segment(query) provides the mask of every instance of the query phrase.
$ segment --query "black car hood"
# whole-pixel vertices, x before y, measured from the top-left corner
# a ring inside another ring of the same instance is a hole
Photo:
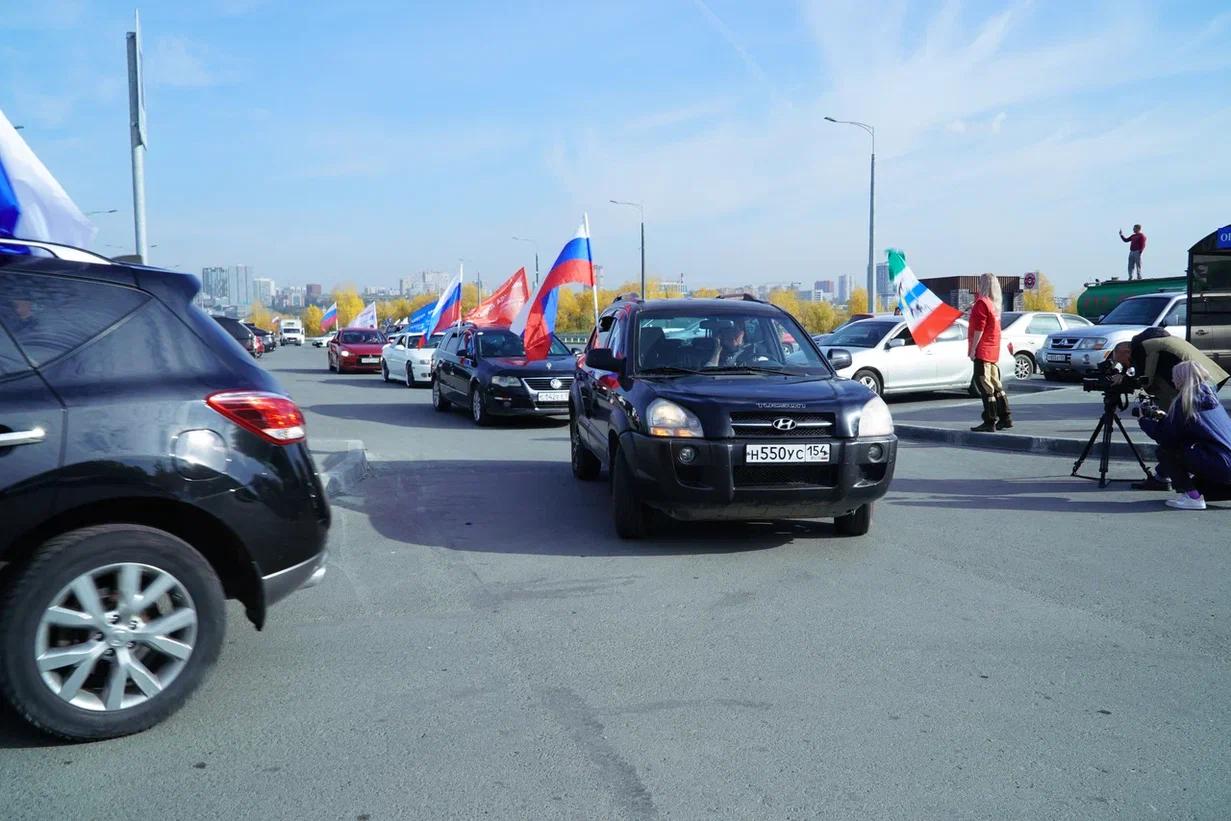
[[[483,363],[494,371],[516,371],[521,375],[562,375],[573,376],[576,366],[575,356],[570,355],[550,357],[540,360],[529,360],[524,357],[499,357],[483,359]]]
[[[835,403],[854,402],[866,402],[873,394],[859,383],[848,380],[832,378],[771,376],[683,376],[653,381],[656,396],[679,402],[685,406],[706,405],[720,405],[728,409],[755,410],[804,410],[815,409],[832,410]]]

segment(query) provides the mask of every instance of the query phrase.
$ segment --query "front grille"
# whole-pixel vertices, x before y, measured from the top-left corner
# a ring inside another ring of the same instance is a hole
[[[733,483],[735,487],[832,487],[837,484],[837,466],[825,464],[789,464],[785,465],[736,465],[732,467],[733,475]]]
[[[832,435],[836,417],[831,413],[778,413],[756,412],[732,412],[731,417],[731,424],[734,435],[738,437],[784,437],[807,438],[828,437]],[[795,424],[791,430],[782,430],[774,426],[780,420],[789,420]]]
[[[569,389],[575,377],[562,375],[560,376],[538,377],[528,377],[523,380],[529,389],[536,391],[546,391],[565,390]],[[554,387],[550,384],[554,379],[560,383],[558,387]]]
[[[1057,350],[1070,350],[1076,347],[1078,343],[1078,338],[1068,337],[1053,337],[1052,343],[1052,347]]]

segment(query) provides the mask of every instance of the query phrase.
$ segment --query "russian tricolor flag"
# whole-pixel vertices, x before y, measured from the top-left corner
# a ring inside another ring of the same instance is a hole
[[[545,359],[550,346],[557,313],[557,289],[564,284],[576,283],[595,287],[595,278],[588,224],[585,219],[575,235],[565,246],[550,271],[542,280],[535,294],[521,309],[510,328],[514,332],[522,335],[527,359]]]
[[[327,330],[335,324],[337,320],[337,305],[335,301],[323,314],[320,324],[322,331]]]
[[[438,332],[459,321],[461,312],[462,294],[462,273],[459,272],[458,276],[454,278],[441,294],[433,310],[432,316],[428,323],[430,329],[428,335]]]
[[[45,241],[83,247],[92,243],[96,230],[0,110],[0,237]]]

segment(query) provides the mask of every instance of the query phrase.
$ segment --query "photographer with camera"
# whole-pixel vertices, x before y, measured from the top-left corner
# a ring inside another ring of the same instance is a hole
[[[1169,407],[1177,395],[1171,379],[1172,368],[1180,362],[1196,362],[1210,375],[1209,380],[1216,391],[1225,385],[1229,377],[1228,373],[1216,363],[1190,343],[1172,335],[1162,328],[1148,328],[1129,341],[1120,343],[1113,349],[1112,360],[1127,370],[1130,366],[1146,392],[1163,408]]]
[[[1156,407],[1147,406],[1139,421],[1142,430],[1158,443],[1158,456],[1163,470],[1178,494],[1177,498],[1167,500],[1167,506],[1183,510],[1205,510],[1206,504],[1199,485],[1231,485],[1231,418],[1218,400],[1209,372],[1199,362],[1179,361],[1171,370],[1171,381],[1177,395],[1165,413]]]

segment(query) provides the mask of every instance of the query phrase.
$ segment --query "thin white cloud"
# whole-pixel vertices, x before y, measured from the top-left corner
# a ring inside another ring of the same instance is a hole
[[[735,34],[720,17],[716,14],[705,0],[693,0],[693,4],[707,22],[733,50],[744,64],[749,73],[757,80],[764,85],[777,97],[777,92],[774,84],[767,73],[760,64],[742,44]]]
[[[146,55],[146,82],[152,85],[176,88],[201,88],[213,86],[228,79],[227,73],[211,69],[202,50],[182,37],[174,36],[160,36],[154,42],[153,47]]]

